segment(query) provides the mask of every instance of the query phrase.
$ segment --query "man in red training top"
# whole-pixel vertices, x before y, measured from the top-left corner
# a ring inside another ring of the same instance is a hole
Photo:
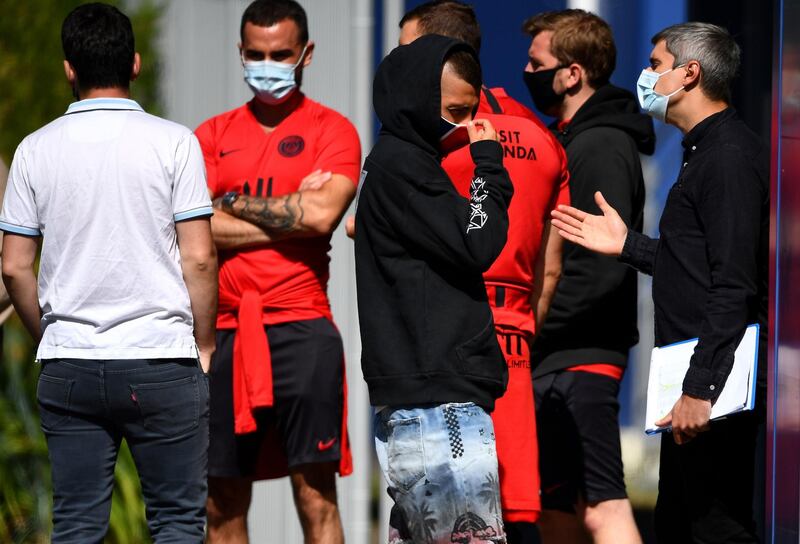
[[[215,200],[216,212],[211,226],[220,255],[220,303],[217,327],[217,356],[211,375],[211,433],[209,455],[209,542],[247,542],[246,522],[253,479],[289,475],[306,542],[342,543],[343,535],[336,497],[335,472],[350,473],[351,465],[346,432],[345,386],[342,340],[333,323],[326,292],[331,234],[354,197],[360,162],[360,147],[356,130],[344,116],[305,97],[299,90],[303,69],[311,63],[315,43],[309,41],[306,13],[294,0],[256,0],[245,11],[242,19],[240,51],[245,79],[256,97],[245,105],[204,122],[196,132],[205,156],[209,190]]]
[[[531,542],[533,527],[541,509],[539,495],[538,452],[532,383],[530,369],[529,344],[536,332],[536,324],[543,321],[560,275],[561,263],[561,243],[550,229],[549,212],[557,205],[569,201],[568,175],[564,151],[552,135],[532,112],[508,96],[502,88],[490,89],[483,87],[476,119],[489,119],[496,128],[504,151],[504,165],[510,175],[515,191],[509,210],[508,240],[503,251],[484,276],[493,313],[498,340],[505,355],[509,373],[508,390],[498,401],[492,415],[497,443],[503,517],[509,544]],[[409,43],[421,35],[433,33],[460,39],[479,51],[481,39],[480,28],[472,7],[455,1],[425,3],[408,12],[401,21],[400,45]],[[473,165],[467,146],[453,150],[443,158],[442,165],[461,194],[468,197]]]

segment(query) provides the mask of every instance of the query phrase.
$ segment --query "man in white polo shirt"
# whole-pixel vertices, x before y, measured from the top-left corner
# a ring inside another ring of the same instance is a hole
[[[150,532],[155,542],[202,542],[204,535],[208,430],[208,386],[205,376],[213,354],[217,288],[216,255],[210,229],[211,204],[206,189],[203,160],[198,142],[189,129],[145,113],[129,96],[129,84],[141,69],[129,19],[115,8],[102,4],[83,4],[68,15],[62,27],[65,72],[78,100],[64,115],[24,139],[14,155],[0,221],[4,233],[2,274],[13,303],[30,334],[39,342],[37,358],[43,364],[37,390],[42,426],[47,440],[53,476],[53,543],[102,542],[108,525],[115,462],[122,438],[129,444],[140,476]],[[37,288],[34,266],[40,236],[42,251]]]

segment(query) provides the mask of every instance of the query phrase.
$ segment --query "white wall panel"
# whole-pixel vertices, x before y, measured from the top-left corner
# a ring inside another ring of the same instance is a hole
[[[591,13],[600,14],[601,10],[601,4],[600,0],[567,0],[567,7],[571,9],[582,9]]]

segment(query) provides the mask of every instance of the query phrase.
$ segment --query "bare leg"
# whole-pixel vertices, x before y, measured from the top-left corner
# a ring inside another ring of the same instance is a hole
[[[343,530],[337,503],[337,497],[335,475],[337,463],[323,463],[302,465],[290,469],[290,475],[296,508],[304,534],[304,544],[344,544]]]
[[[208,526],[207,543],[212,544],[248,544],[247,517],[252,495],[252,480],[243,478],[223,478],[209,477],[209,490],[207,504]]]
[[[584,525],[596,544],[641,544],[642,540],[635,522],[629,499],[614,499],[580,507]]]

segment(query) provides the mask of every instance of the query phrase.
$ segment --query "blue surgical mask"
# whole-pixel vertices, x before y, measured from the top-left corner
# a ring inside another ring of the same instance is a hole
[[[295,76],[296,69],[304,59],[306,48],[305,46],[296,64],[289,64],[267,60],[259,61],[242,61],[245,81],[258,99],[266,104],[273,105],[284,102],[293,92],[297,87]]]
[[[643,69],[637,82],[637,93],[639,102],[642,109],[647,113],[660,121],[665,122],[667,109],[669,102],[669,98],[685,88],[682,86],[668,95],[664,95],[655,91],[654,88],[660,77],[676,69],[685,66],[681,65],[661,73],[658,73],[651,70]]]

